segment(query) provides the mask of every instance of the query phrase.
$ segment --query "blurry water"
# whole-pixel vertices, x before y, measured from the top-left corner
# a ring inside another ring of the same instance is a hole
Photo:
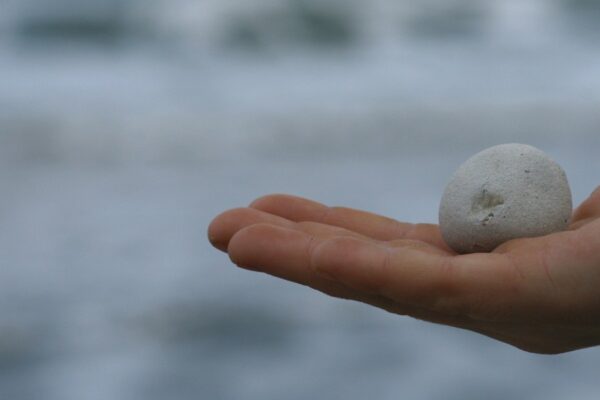
[[[596,371],[600,355],[596,348],[556,357],[532,356],[469,333],[389,315],[361,305],[332,299],[269,277],[238,270],[206,243],[205,230],[212,216],[227,208],[243,205],[266,192],[291,192],[328,203],[363,208],[409,221],[435,221],[439,197],[449,173],[473,152],[493,144],[510,141],[527,142],[544,149],[565,167],[578,203],[598,184],[600,58],[593,19],[600,7],[590,1],[445,1],[401,2],[293,1],[57,1],[4,1],[0,15],[0,310],[0,397],[14,399],[178,399],[383,398],[533,398],[538,399],[597,398]]]
[[[353,154],[357,146],[375,156],[417,146],[431,152],[433,142],[444,148],[468,141],[475,150],[490,141],[528,140],[577,145],[597,143],[600,54],[593,39],[597,31],[585,28],[586,17],[600,9],[591,3],[560,1],[424,2],[420,5],[380,0],[369,4],[290,0],[286,2],[252,1],[156,2],[142,8],[137,1],[30,1],[8,2],[0,50],[0,123],[4,130],[0,138],[2,159],[92,162],[194,162],[271,155],[284,147],[288,153]],[[328,32],[326,27],[339,26],[338,33]]]

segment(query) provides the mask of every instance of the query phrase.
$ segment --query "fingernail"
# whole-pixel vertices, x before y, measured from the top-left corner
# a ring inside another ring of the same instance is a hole
[[[210,243],[211,243],[213,247],[222,252],[227,252],[227,243],[225,242],[215,241],[211,240]]]

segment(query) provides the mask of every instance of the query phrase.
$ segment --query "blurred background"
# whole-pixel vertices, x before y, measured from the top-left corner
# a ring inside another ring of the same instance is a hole
[[[415,399],[598,399],[600,348],[551,357],[528,354],[467,332],[395,316],[355,303],[332,299],[303,287],[234,268],[225,256],[208,246],[205,229],[213,216],[229,207],[242,206],[266,192],[289,192],[332,204],[362,208],[412,222],[436,222],[439,197],[451,172],[472,153],[504,141],[528,143],[544,149],[565,168],[578,204],[600,183],[600,1],[588,0],[171,0],[0,0],[0,398],[13,400],[208,399],[410,398]]]

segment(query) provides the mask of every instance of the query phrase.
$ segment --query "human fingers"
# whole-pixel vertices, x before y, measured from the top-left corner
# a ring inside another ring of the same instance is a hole
[[[490,276],[490,261],[474,261],[462,271],[446,263],[445,259],[451,260],[453,257],[427,251],[432,246],[422,242],[406,240],[403,244],[398,242],[392,247],[351,237],[319,238],[300,231],[266,224],[256,224],[238,231],[229,243],[228,252],[233,262],[244,268],[260,271],[295,282],[307,285],[338,297],[357,298],[357,295],[388,299],[401,308],[400,313],[438,322],[441,315],[452,320],[470,318],[479,306],[486,297],[505,294],[492,287],[498,277]],[[329,293],[330,287],[327,281],[337,283],[348,289],[340,293]],[[391,254],[390,259],[386,260],[387,254]],[[478,273],[474,270],[489,272]],[[467,270],[473,270],[470,276]]]
[[[310,287],[335,297],[360,301],[399,314],[412,316],[424,320],[456,326],[467,327],[468,322],[462,319],[431,311],[419,306],[402,304],[376,293],[368,293],[361,288],[357,290],[348,287],[342,282],[325,277],[316,272],[312,265],[313,252],[316,247],[328,240],[314,236],[302,231],[266,224],[255,224],[242,229],[236,233],[229,243],[228,252],[232,261],[240,267],[265,273]],[[410,241],[415,247],[431,246],[423,243]],[[352,238],[361,243],[361,239]]]
[[[208,236],[209,240],[213,246],[225,252],[231,238],[237,232],[247,226],[260,223],[269,223],[284,227],[292,227],[295,223],[284,218],[271,214],[257,210],[246,208],[235,208],[222,213],[213,219],[208,228]]]
[[[393,219],[368,212],[342,207],[329,207],[314,201],[295,196],[279,194],[263,196],[251,203],[250,207],[257,209],[295,221],[312,221],[342,227],[379,240],[412,239],[426,242],[448,251],[453,252],[445,243],[437,226],[432,224],[413,224],[400,222]]]
[[[282,217],[252,208],[236,208],[224,212],[216,217],[209,226],[208,231],[208,236],[211,243],[217,248],[223,251],[226,251],[230,239],[240,230],[248,226],[261,223],[265,223],[285,228],[298,230],[322,238],[326,238],[336,236],[350,236],[367,240],[373,240],[361,234],[339,227],[309,221],[299,222],[294,222]]]
[[[230,241],[227,250],[232,261],[239,267],[265,273],[313,288],[331,296],[339,298],[356,300],[395,312],[400,312],[390,300],[374,295],[360,293],[347,288],[341,284],[318,276],[310,267],[310,248],[324,240],[300,230],[287,228],[279,226],[260,223],[248,226],[238,231]]]

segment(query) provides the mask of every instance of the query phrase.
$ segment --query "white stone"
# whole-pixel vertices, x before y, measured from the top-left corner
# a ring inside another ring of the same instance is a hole
[[[565,174],[562,168],[542,151],[532,146],[521,144],[505,144],[492,147],[477,153],[460,166],[452,177],[443,194],[439,211],[440,228],[444,239],[449,246],[459,253],[488,252],[505,242],[517,238],[542,236],[565,229],[568,225],[572,211],[572,200],[570,188]]]

